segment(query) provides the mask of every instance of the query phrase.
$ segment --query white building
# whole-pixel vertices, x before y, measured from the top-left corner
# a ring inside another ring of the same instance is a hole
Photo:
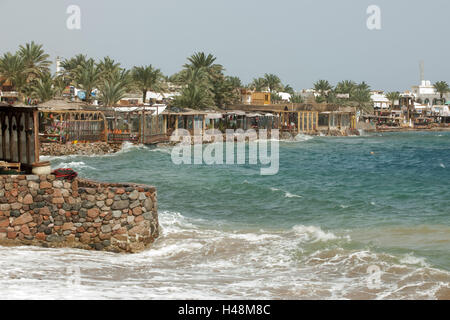
[[[416,86],[412,86],[412,93],[415,98],[415,101],[421,104],[423,104],[429,106],[435,105],[437,104],[441,104],[440,99],[440,95],[429,80],[422,80],[420,85]]]
[[[389,109],[391,103],[384,93],[380,91],[375,91],[371,92],[371,98],[373,102],[373,105],[374,109]]]

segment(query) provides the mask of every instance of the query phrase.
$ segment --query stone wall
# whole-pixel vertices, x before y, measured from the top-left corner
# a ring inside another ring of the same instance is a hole
[[[122,145],[120,144],[112,144],[104,142],[95,142],[91,143],[66,144],[54,143],[41,143],[40,150],[40,156],[54,156],[77,155],[102,155],[109,154],[117,152],[121,149]]]
[[[22,175],[18,176],[0,176],[0,245],[38,245],[46,247],[70,247],[94,250],[105,250],[115,252],[138,252],[148,247],[159,236],[159,227],[157,209],[156,189],[150,186],[131,184],[118,184],[102,183],[78,178],[72,181],[56,179],[54,175],[39,176],[33,175]]]

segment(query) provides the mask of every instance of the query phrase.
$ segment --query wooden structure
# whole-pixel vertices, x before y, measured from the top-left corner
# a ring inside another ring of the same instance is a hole
[[[14,167],[31,172],[33,164],[39,163],[39,148],[38,131],[35,129],[38,128],[38,109],[35,107],[16,107],[6,104],[0,102],[0,159],[5,165],[2,167]]]
[[[256,92],[251,90],[243,89],[241,91],[241,102],[245,104],[260,105],[270,105],[271,103],[271,94],[268,92]]]
[[[326,111],[320,113],[319,116],[318,129],[323,131],[352,129],[356,129],[356,116],[354,112],[344,111]]]
[[[76,141],[81,142],[88,142],[107,141],[107,121],[102,111],[76,110],[59,110],[39,109],[39,132],[42,132],[41,137],[42,141],[51,142],[51,141],[63,143]]]
[[[163,112],[166,129],[167,127],[166,133],[169,135],[177,129],[184,129],[190,132],[191,136],[192,135],[200,133],[203,134],[206,129],[206,118],[208,113],[200,111],[190,110],[191,111],[177,112]]]
[[[163,114],[158,114],[158,112],[154,110],[149,110],[144,106],[133,106],[131,107],[121,107],[114,110],[109,110],[105,111],[107,116],[108,142],[113,143],[131,142],[133,143],[152,144],[167,141],[168,139],[166,135],[166,120]]]

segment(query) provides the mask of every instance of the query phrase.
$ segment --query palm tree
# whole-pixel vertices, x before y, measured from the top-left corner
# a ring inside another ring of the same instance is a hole
[[[336,93],[341,94],[348,94],[350,95],[351,93],[356,87],[357,86],[355,82],[350,80],[345,80],[343,81],[342,81],[337,84],[335,89]]]
[[[254,90],[259,92],[265,90],[267,87],[267,83],[265,79],[263,78],[255,78],[251,84],[250,83],[250,88]]]
[[[294,93],[295,94],[291,94],[290,102],[293,103],[304,103],[304,99],[302,95]]]
[[[19,55],[15,54],[14,55],[9,52],[3,55],[0,59],[0,75],[3,79],[0,84],[6,83],[4,82],[9,81],[16,90],[20,92],[22,88],[26,83],[26,78],[24,61]]]
[[[52,99],[56,95],[57,91],[54,86],[54,83],[50,73],[46,73],[41,75],[41,77],[32,82],[31,89],[31,94],[34,98],[38,99],[40,103],[43,103]]]
[[[163,75],[159,68],[158,70],[151,65],[147,66],[134,67],[132,73],[132,78],[135,86],[142,92],[143,96],[143,104],[146,101],[147,91],[161,92],[165,91],[163,80]]]
[[[117,104],[125,95],[126,93],[126,89],[121,82],[121,81],[114,80],[106,81],[106,79],[100,87],[100,101],[106,106],[113,106]]]
[[[285,92],[291,94],[291,96],[295,94],[295,92],[293,88],[288,84],[283,88],[283,92]]]
[[[28,43],[23,46],[21,45],[19,48],[18,54],[22,59],[28,75],[28,80],[31,80],[37,78],[41,75],[50,71],[51,60],[48,60],[50,56],[42,49],[43,45],[38,45],[33,41],[30,43]]]
[[[89,59],[84,63],[80,65],[73,71],[74,77],[74,81],[76,86],[84,90],[86,94],[86,101],[90,103],[91,97],[91,93],[99,83],[100,78],[101,74],[93,59]]]
[[[354,102],[359,109],[368,113],[371,113],[373,110],[373,105],[371,102],[370,90],[368,89],[364,89],[364,86],[362,86],[357,88],[353,91],[351,100]]]
[[[265,81],[266,85],[269,89],[270,92],[277,91],[281,90],[283,88],[279,77],[273,74],[267,74],[267,72],[264,76]]]
[[[320,80],[315,83],[314,84],[314,88],[317,93],[318,91],[321,97],[325,97],[332,88],[331,84],[326,80]]]
[[[397,102],[400,98],[401,97],[400,92],[390,92],[386,94],[386,98],[392,103],[392,108],[394,107],[395,103],[396,100]]]
[[[110,80],[118,73],[122,70],[120,67],[120,63],[117,63],[112,59],[108,56],[101,61],[97,64],[99,71],[101,74],[101,79],[104,80]]]
[[[191,67],[195,69],[205,68],[206,70],[213,68],[213,66],[220,66],[221,69],[223,67],[221,66],[213,63],[218,59],[211,54],[206,55],[204,52],[196,52],[191,56],[187,58],[190,63],[191,64],[185,64],[184,67],[187,68]]]
[[[436,90],[440,95],[441,102],[443,99],[444,95],[448,92],[450,92],[450,88],[447,82],[445,81],[439,81],[434,84],[434,87]]]
[[[366,83],[364,81],[362,82],[356,86],[359,89],[363,90],[370,91],[370,86]]]
[[[277,92],[273,92],[269,95],[271,96],[271,101],[275,102],[283,100],[282,99],[282,98]]]
[[[182,90],[181,95],[176,97],[174,101],[174,105],[182,108],[203,109],[210,107],[214,102],[211,97],[206,90],[200,86],[193,83],[191,83]]]

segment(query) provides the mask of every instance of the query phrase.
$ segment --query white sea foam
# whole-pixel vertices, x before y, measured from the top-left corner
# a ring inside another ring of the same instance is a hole
[[[301,240],[306,242],[310,242],[315,243],[313,242],[328,241],[338,239],[338,237],[334,234],[330,232],[326,232],[321,229],[320,227],[312,226],[297,225],[293,227],[294,231]]]
[[[447,167],[442,163],[440,163],[440,167],[445,168]]]
[[[54,249],[27,247],[0,247],[0,278],[3,296],[7,298],[32,299],[234,299],[378,299],[432,299],[442,297],[442,290],[447,289],[450,277],[449,272],[428,268],[422,259],[411,255],[398,259],[390,255],[373,252],[367,249],[348,250],[339,245],[342,236],[315,226],[296,225],[292,229],[274,230],[251,230],[221,229],[215,224],[202,219],[190,218],[175,212],[162,211],[159,215],[163,233],[150,250],[131,255],[126,255],[71,249]],[[369,290],[367,268],[374,265],[378,266],[382,272],[380,290]],[[72,284],[73,276],[68,267],[80,269],[80,285]]]
[[[427,267],[431,266],[426,262],[426,259],[422,257],[420,258],[416,257],[411,253],[408,254],[404,255],[405,256],[400,259],[400,263],[411,265],[418,265],[422,267]]]
[[[284,191],[282,190],[277,188],[271,187],[270,190],[276,192],[283,192],[285,197],[288,198],[302,198],[302,196],[290,193],[291,192]]]
[[[64,168],[81,169],[86,169],[97,170],[97,169],[91,166],[85,164],[87,163],[80,161],[73,161],[75,162],[61,163],[59,166],[59,167]]]
[[[291,192],[286,192],[285,195],[286,198],[302,198],[302,196],[290,193]]]
[[[299,142],[308,141],[313,139],[313,136],[303,134],[299,134],[295,136],[294,140]]]

